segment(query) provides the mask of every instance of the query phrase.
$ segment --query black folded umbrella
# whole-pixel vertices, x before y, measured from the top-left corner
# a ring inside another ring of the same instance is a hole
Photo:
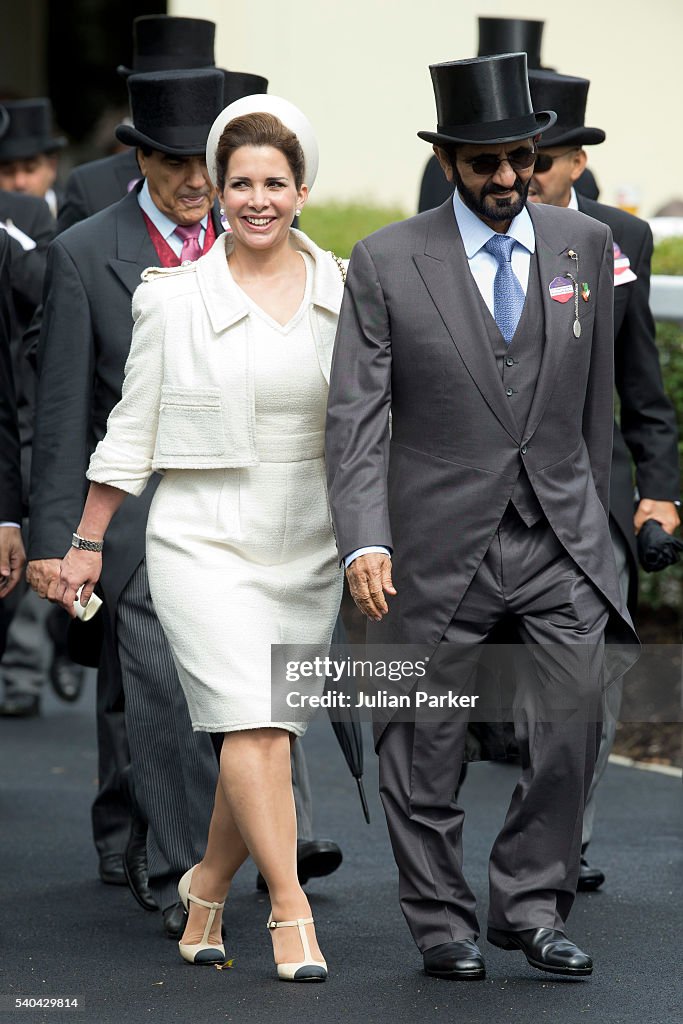
[[[354,709],[343,711],[339,709],[328,709],[336,717],[330,719],[335,734],[352,775],[356,781],[362,808],[366,822],[370,824],[369,810],[362,780],[363,770],[363,740],[360,722]],[[348,715],[348,718],[340,719],[341,714]]]
[[[356,781],[362,808],[366,822],[370,823],[369,809],[362,781],[364,762],[363,738],[360,719],[356,708],[352,706],[348,708],[330,707],[328,711],[333,730],[352,775]],[[348,642],[343,624],[339,615],[332,637],[331,654],[339,653]],[[327,687],[330,681],[328,676]]]
[[[639,563],[646,572],[658,572],[677,562],[681,551],[683,551],[683,541],[667,533],[656,519],[649,519],[642,526],[637,536],[637,547]]]

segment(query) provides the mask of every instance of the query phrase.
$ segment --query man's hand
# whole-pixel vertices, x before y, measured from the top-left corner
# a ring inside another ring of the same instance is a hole
[[[642,499],[639,503],[634,518],[634,527],[636,534],[647,520],[654,519],[658,521],[666,533],[672,534],[680,524],[678,509],[672,501],[662,501],[647,499]]]
[[[80,602],[82,606],[87,605],[102,572],[102,552],[91,552],[71,547],[61,562],[61,569],[56,592],[56,599],[65,609],[71,617],[75,617],[74,604],[77,598],[77,591],[82,587]]]
[[[11,526],[1,526],[0,531],[0,599],[10,594],[19,581],[26,560],[20,528]]]
[[[42,559],[29,561],[26,574],[28,583],[41,598],[46,598],[52,601],[56,601],[56,591],[59,580],[61,564],[61,559]]]
[[[391,558],[384,553],[372,552],[357,557],[346,570],[346,574],[354,601],[361,612],[374,621],[380,621],[389,610],[384,596],[385,593],[393,595],[397,592],[393,586],[391,574]]]

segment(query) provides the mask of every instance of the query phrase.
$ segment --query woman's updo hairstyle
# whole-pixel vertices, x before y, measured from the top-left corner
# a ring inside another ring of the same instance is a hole
[[[304,181],[305,165],[304,153],[296,135],[273,114],[262,112],[255,112],[238,117],[229,122],[221,134],[215,153],[215,162],[218,191],[223,193],[229,160],[235,151],[244,146],[269,146],[276,149],[283,154],[293,175],[297,191],[301,188]]]

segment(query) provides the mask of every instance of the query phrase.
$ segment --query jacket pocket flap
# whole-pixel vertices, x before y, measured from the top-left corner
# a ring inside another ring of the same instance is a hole
[[[161,406],[188,406],[196,408],[221,408],[221,392],[219,388],[209,387],[202,388],[192,387],[182,387],[163,385],[161,391]]]

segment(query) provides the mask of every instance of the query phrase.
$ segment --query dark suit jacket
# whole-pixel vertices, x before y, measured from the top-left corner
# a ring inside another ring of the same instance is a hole
[[[87,163],[77,167],[70,173],[65,186],[64,195],[59,207],[57,228],[60,232],[117,202],[126,195],[131,181],[141,177],[134,149],[129,149],[105,158]]]
[[[137,200],[137,191],[132,191],[119,202],[59,235],[49,248],[43,317],[38,350],[39,382],[31,493],[30,559],[61,558],[68,549],[72,533],[79,520],[87,487],[85,475],[91,451],[104,435],[109,412],[120,399],[126,361],[132,336],[131,300],[144,268],[159,264]],[[119,595],[144,556],[147,513],[158,478],[153,478],[141,498],[128,498],[114,518],[107,535],[103,565],[102,588],[109,608],[115,610]],[[216,207],[212,213],[217,234],[223,231]]]
[[[22,453],[23,502],[27,503],[34,415],[36,382],[34,369],[28,360],[29,350],[26,332],[41,301],[45,273],[47,248],[55,233],[55,222],[44,199],[4,191],[0,191],[0,220],[10,220],[36,243],[35,249],[24,250],[18,241],[10,239],[11,252],[12,330],[11,346]]]
[[[677,421],[675,410],[665,394],[655,337],[655,326],[649,305],[650,269],[653,246],[652,233],[647,223],[621,210],[598,203],[577,195],[579,210],[610,227],[615,242],[629,258],[637,280],[614,287],[615,382],[620,402],[619,425],[615,421],[610,498],[610,512],[628,543],[635,568],[636,562],[636,545],[633,524],[634,504],[632,459],[635,466],[635,483],[641,498],[674,501],[680,498]],[[633,583],[638,577],[632,573]]]
[[[481,307],[449,199],[438,209],[383,229],[356,245],[351,258],[331,373],[326,442],[329,495],[340,556],[372,543],[393,547],[395,595],[388,616],[367,628],[371,642],[436,644],[440,640],[491,542],[523,466],[554,534],[611,606],[615,637],[630,643],[635,637],[621,598],[611,547],[607,514],[613,421],[613,257],[611,233],[602,224],[571,211],[529,206],[535,231],[545,327],[543,359],[525,429],[516,424],[487,335]],[[592,288],[589,302],[580,301],[581,337],[573,336],[574,304],[552,301],[548,286],[555,277],[576,272],[568,249],[580,253],[582,278]],[[392,410],[392,433],[389,439],[388,410]],[[622,660],[610,673],[625,668]]]
[[[20,451],[13,376],[10,349],[12,315],[10,281],[11,240],[5,231],[0,231],[0,522],[8,521],[20,524],[22,516],[20,466]]]

